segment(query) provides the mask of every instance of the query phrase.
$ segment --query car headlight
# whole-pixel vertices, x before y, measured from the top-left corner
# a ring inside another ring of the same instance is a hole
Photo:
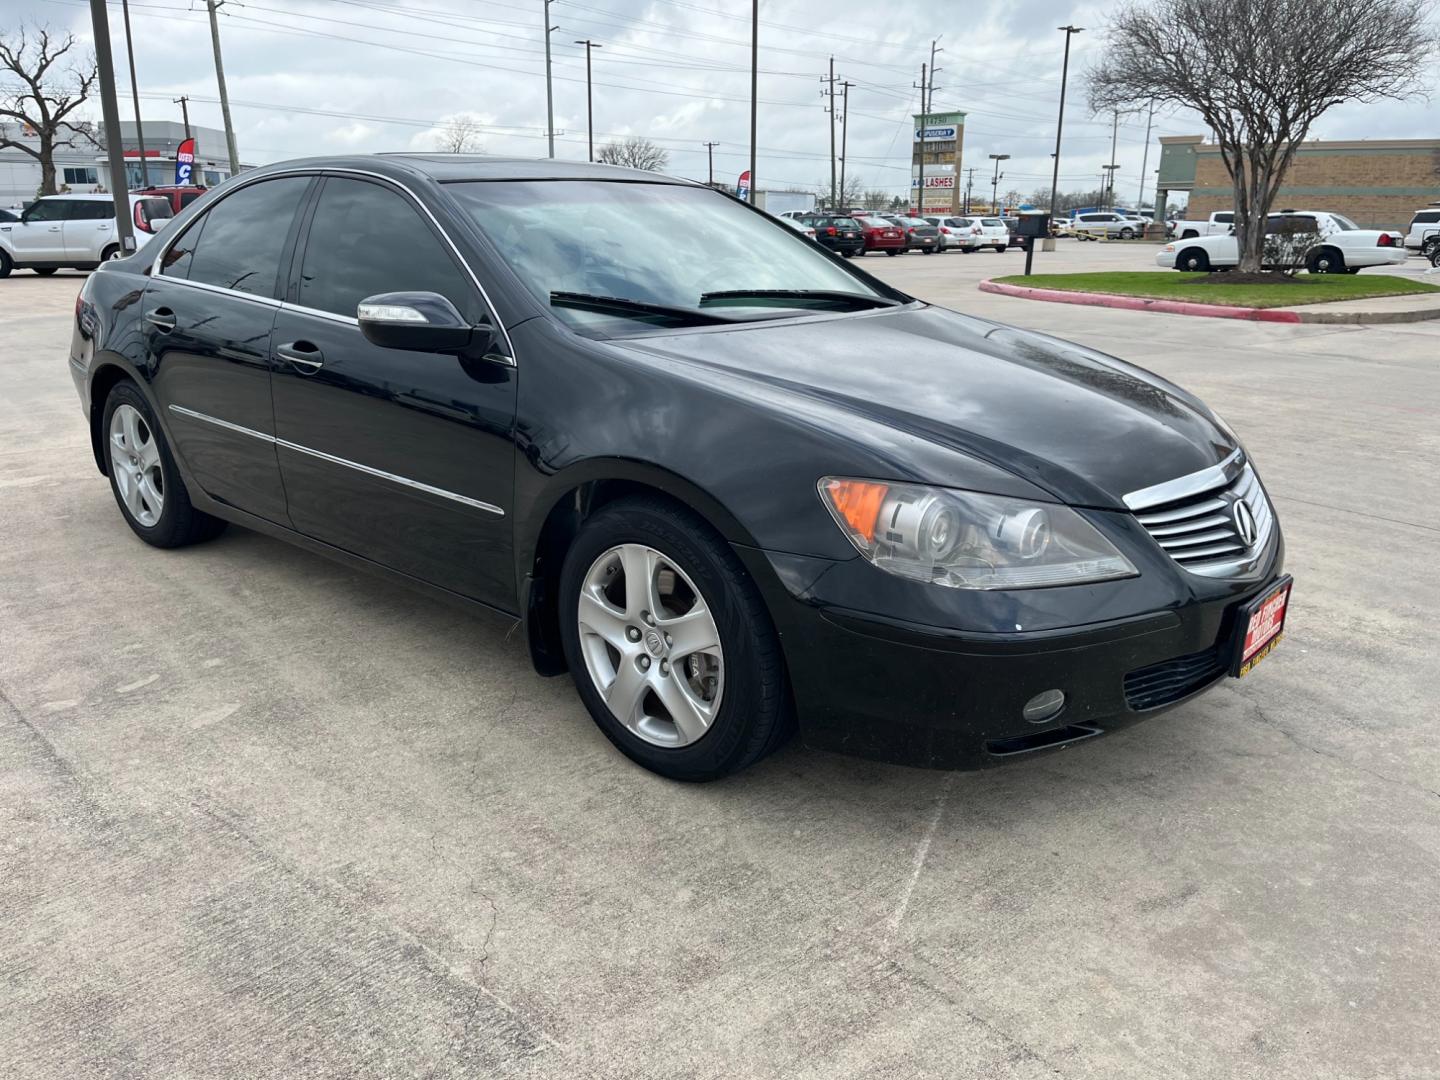
[[[1037,504],[1021,499],[905,483],[888,483],[839,477],[823,477],[817,485],[823,502],[857,550],[877,567],[893,574],[946,587],[989,590],[1034,588],[1087,583],[1136,575],[1135,567],[1093,526],[1071,508],[1056,504]]]
[[[1176,250],[1176,246],[1173,244],[1166,244],[1162,249],[1163,252],[1172,253]]]

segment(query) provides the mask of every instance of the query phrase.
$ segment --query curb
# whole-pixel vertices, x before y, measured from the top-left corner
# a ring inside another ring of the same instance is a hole
[[[1002,295],[1051,302],[1182,315],[1292,324],[1369,324],[1406,323],[1440,319],[1440,306],[1402,311],[1335,311],[1250,308],[1094,293],[1036,288],[1004,284],[988,279],[978,283],[981,291]]]
[[[979,283],[980,291],[1029,299],[1086,306],[1095,306],[1127,310],[1138,310],[1183,315],[1296,324],[1304,321],[1300,313],[1281,309],[1258,309],[1106,294],[1036,288],[1004,284],[988,279]]]

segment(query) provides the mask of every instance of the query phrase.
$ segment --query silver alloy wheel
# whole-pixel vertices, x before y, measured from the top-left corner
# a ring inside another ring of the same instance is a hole
[[[600,554],[587,572],[581,586],[577,615],[581,648],[589,676],[612,714],[630,731],[650,744],[672,748],[690,745],[705,735],[718,714],[724,687],[723,655],[714,618],[699,590],[671,558],[642,544],[623,544]]]
[[[111,470],[122,499],[129,513],[143,527],[153,527],[163,513],[164,483],[159,451],[155,435],[139,412],[130,404],[120,404],[112,415],[109,428]]]

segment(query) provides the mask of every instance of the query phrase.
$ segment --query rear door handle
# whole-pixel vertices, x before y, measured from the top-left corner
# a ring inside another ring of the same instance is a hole
[[[166,307],[160,307],[147,313],[146,320],[164,333],[174,329],[177,325],[175,315],[172,310]]]
[[[309,373],[320,369],[324,362],[323,352],[312,343],[303,340],[277,346],[275,350],[276,355],[288,361],[303,371]]]

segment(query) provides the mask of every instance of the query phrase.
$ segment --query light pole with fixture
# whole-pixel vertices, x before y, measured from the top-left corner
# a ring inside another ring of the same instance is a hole
[[[999,170],[1001,162],[1010,158],[1009,154],[989,154],[989,158],[995,162],[992,180],[992,212],[999,216],[1000,211],[998,205],[998,183],[1002,176]]]
[[[1050,208],[1050,221],[1054,222],[1058,201],[1058,180],[1066,85],[1068,74],[1068,60],[1070,48],[1070,40],[1072,35],[1083,31],[1083,28],[1068,25],[1057,28],[1065,33],[1064,58],[1062,64],[1062,76],[1057,123],[1057,132],[1052,181],[1052,194]],[[1045,238],[1043,250],[1054,251],[1054,235]]]

